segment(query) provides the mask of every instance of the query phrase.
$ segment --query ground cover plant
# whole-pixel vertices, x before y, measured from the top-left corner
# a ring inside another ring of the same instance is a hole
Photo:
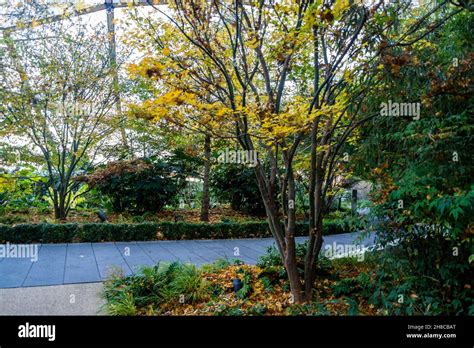
[[[237,316],[248,315],[421,315],[454,314],[472,315],[474,307],[469,279],[466,274],[464,279],[458,278],[462,283],[463,293],[448,293],[432,288],[430,283],[414,282],[413,277],[404,270],[396,271],[385,263],[380,270],[381,254],[370,255],[362,262],[354,258],[324,259],[317,271],[319,281],[314,289],[314,301],[303,304],[296,304],[291,294],[287,275],[276,250],[273,246],[259,261],[257,265],[246,265],[238,260],[219,260],[212,264],[203,265],[198,270],[195,266],[177,263],[159,264],[154,267],[145,267],[134,275],[124,276],[118,273],[111,276],[105,284],[104,296],[107,301],[105,307],[107,312],[112,315],[229,315]],[[298,245],[299,271],[303,274],[304,258],[306,244]],[[242,283],[238,291],[234,286],[236,278]],[[400,294],[405,297],[400,302]]]

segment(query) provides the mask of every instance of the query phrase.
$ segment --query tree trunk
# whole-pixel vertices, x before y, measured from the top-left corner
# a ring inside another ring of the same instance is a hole
[[[286,251],[285,264],[288,275],[291,291],[293,296],[294,302],[301,303],[304,301],[305,297],[297,266],[295,234],[296,220],[295,197],[296,199],[295,183],[291,163],[286,162],[287,172],[288,202],[286,202],[288,207],[287,212],[287,226],[285,238],[286,240]]]
[[[209,196],[209,181],[211,162],[211,135],[206,134],[205,138],[204,147],[204,156],[205,160],[204,162],[203,185],[203,192],[201,204],[201,209],[200,220],[205,222],[209,222],[209,205],[210,201]]]
[[[297,267],[296,256],[296,245],[294,235],[286,237],[287,248],[285,258],[285,268],[287,272],[291,292],[295,303],[303,303],[305,300],[305,296]]]
[[[57,205],[55,208],[55,217],[57,220],[64,221],[67,219],[67,215],[66,210],[67,212],[66,201],[66,197],[65,193],[61,190],[59,193],[59,200]]]
[[[57,204],[55,204],[54,207],[54,211],[55,219],[60,221],[64,221],[67,219],[67,215],[65,207],[64,202]]]
[[[322,224],[319,224],[317,202],[316,196],[318,191],[320,179],[316,170],[319,163],[317,153],[317,140],[320,118],[313,119],[311,130],[311,150],[310,169],[309,202],[309,231],[308,246],[305,257],[304,264],[304,289],[306,301],[312,301],[313,293],[313,287],[315,275],[315,254],[318,255],[322,242],[322,228]],[[318,27],[314,25],[312,29],[313,33],[313,62],[314,74],[313,85],[314,91],[318,91],[320,79],[319,60]],[[315,100],[315,107],[319,108],[319,93]]]
[[[258,185],[266,211],[267,219],[271,233],[275,239],[278,250],[287,273],[291,292],[294,302],[299,303],[304,302],[304,295],[302,285],[297,267],[294,233],[294,223],[290,223],[287,230],[284,231],[283,226],[280,220],[279,211],[274,197],[269,195],[270,189],[269,187],[270,183],[266,180],[264,171],[259,163],[254,169],[256,176]],[[291,193],[290,196],[295,197]]]

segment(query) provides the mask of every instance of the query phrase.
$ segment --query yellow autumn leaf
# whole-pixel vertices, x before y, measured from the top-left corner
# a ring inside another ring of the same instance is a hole
[[[348,0],[337,0],[334,6],[334,8],[335,16],[337,17],[346,9],[347,9],[350,5]]]
[[[74,6],[77,11],[80,11],[86,8],[87,6],[83,0],[78,0],[76,4]]]
[[[248,42],[248,46],[252,49],[254,49],[258,47],[259,45],[259,40],[256,38],[254,38]]]

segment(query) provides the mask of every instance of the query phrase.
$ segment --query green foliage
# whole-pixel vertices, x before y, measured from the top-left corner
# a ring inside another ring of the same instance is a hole
[[[299,304],[295,304],[292,306],[287,308],[287,314],[294,316],[317,316],[330,315],[330,313],[324,306],[325,302],[310,302],[312,303]]]
[[[215,312],[216,315],[221,316],[243,316],[246,312],[241,309],[242,308],[234,307],[228,307],[224,305],[220,305]]]
[[[116,162],[109,163],[106,167],[98,170],[94,173],[85,178],[85,181],[102,193],[110,198],[112,203],[112,210],[115,212],[122,212],[127,211],[136,214],[146,212],[156,212],[160,210],[176,196],[185,185],[186,169],[182,165],[182,161],[178,160],[173,161],[169,159],[165,160],[153,159],[147,159],[143,160],[139,160]]]
[[[473,309],[472,274],[472,265],[469,261],[474,253],[472,241],[472,217],[474,213],[474,186],[471,181],[474,174],[474,158],[471,150],[474,146],[473,100],[472,81],[473,48],[472,29],[474,22],[474,13],[465,11],[447,22],[446,26],[435,35],[429,35],[411,48],[398,48],[387,50],[382,56],[381,84],[377,92],[366,99],[367,114],[376,111],[382,102],[421,102],[421,113],[419,119],[404,117],[377,117],[363,131],[363,143],[354,159],[358,174],[377,183],[373,198],[375,204],[372,208],[379,242],[387,248],[380,256],[380,265],[377,269],[377,286],[371,297],[371,302],[382,304],[389,314],[468,314]],[[403,295],[403,303],[397,300]]]
[[[233,210],[239,211],[256,216],[261,216],[265,215],[264,207],[257,184],[253,169],[243,165],[233,164],[219,164],[214,166],[211,172],[210,183],[211,190],[220,202],[226,203],[230,203]]]
[[[261,276],[266,276],[272,279],[286,279],[286,271],[284,267],[282,262],[281,257],[276,247],[273,245],[268,247],[265,255],[259,257],[256,265],[263,269]],[[296,254],[297,268],[300,275],[304,275],[304,263],[305,257],[307,250],[308,243],[306,240],[305,242],[296,244]],[[315,260],[315,263],[317,263],[317,272],[323,272],[327,265],[327,259],[321,256],[320,255],[319,260]]]
[[[213,273],[226,268],[232,265],[232,261],[227,259],[219,259],[210,264],[205,264],[201,266],[201,271],[206,272]]]
[[[261,281],[264,286],[265,291],[272,292],[273,290],[272,284],[272,280],[268,277],[266,276],[261,276],[259,277]]]
[[[160,306],[167,304],[177,305],[199,301],[208,296],[208,286],[201,277],[201,272],[194,266],[175,262],[167,265],[159,264],[153,267],[144,267],[136,274],[128,276],[124,276],[120,274],[115,274],[105,282],[103,295],[107,301],[106,309],[110,315],[131,315],[136,314],[136,308],[147,308],[148,312],[160,311]]]
[[[369,286],[373,292],[370,298],[371,303],[384,306],[388,314],[406,314],[410,315],[416,313],[428,315],[448,314],[453,315],[468,315],[474,307],[474,292],[471,286],[473,276],[472,267],[467,260],[469,255],[472,251],[472,245],[465,244],[459,245],[441,234],[429,233],[428,235],[420,234],[404,240],[394,247],[388,247],[386,251],[380,254],[380,265],[377,269],[375,282]],[[399,302],[401,296],[403,296],[403,302]]]
[[[327,235],[345,233],[351,232],[358,231],[362,230],[365,226],[365,222],[363,217],[353,217],[347,216],[343,218],[325,219],[323,222],[323,234]]]
[[[156,223],[152,222],[146,222],[130,224],[89,223],[83,224],[74,223],[56,224],[41,223],[37,224],[0,225],[0,242],[30,243],[34,242],[49,243],[84,242],[125,241],[144,241],[149,240],[212,239],[245,238],[253,238],[272,237],[266,221],[246,222],[241,223],[235,222],[209,224],[205,223],[169,222]],[[308,225],[300,222],[297,226],[297,235],[303,236],[307,234]]]
[[[110,315],[117,316],[131,316],[136,315],[136,310],[135,301],[132,294],[128,292],[117,292],[116,297],[108,297],[107,310]]]
[[[357,277],[353,278],[344,278],[338,281],[332,286],[335,296],[345,295],[349,295],[360,292],[367,297],[371,296],[375,290],[370,277],[367,273],[361,272]]]
[[[243,299],[247,298],[250,294],[252,290],[251,284],[252,282],[252,274],[244,269],[241,268],[237,270],[237,274],[241,274],[242,287],[237,293],[237,298]]]
[[[9,173],[0,171],[0,212],[5,211],[20,211],[32,207],[43,208],[47,208],[49,204],[45,197],[47,194],[47,178],[39,174],[32,167],[25,167],[13,173]]]
[[[198,301],[205,297],[207,293],[207,283],[205,283],[201,277],[200,271],[193,265],[185,265],[176,262],[171,264],[166,271],[167,283],[160,292],[164,302],[180,302],[180,297],[182,295],[181,302],[189,303],[193,303]]]
[[[418,236],[409,242],[401,242],[395,246],[388,246],[383,250],[368,256],[372,265],[368,271],[361,272],[355,277],[340,279],[331,287],[335,296],[349,296],[353,299],[357,298],[359,302],[363,299],[374,308],[378,308],[376,313],[386,315],[472,315],[474,307],[474,293],[471,288],[472,270],[469,265],[453,262],[450,242],[442,238]],[[459,257],[465,257],[468,250],[460,250]],[[343,259],[331,261],[335,267]]]

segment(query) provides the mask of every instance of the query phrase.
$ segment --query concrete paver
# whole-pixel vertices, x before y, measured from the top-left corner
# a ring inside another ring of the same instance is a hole
[[[34,262],[25,258],[8,258],[0,259],[0,288],[13,288],[68,284],[92,283],[103,281],[115,270],[120,270],[125,274],[136,272],[139,267],[146,265],[153,265],[159,262],[169,262],[178,261],[195,264],[197,266],[220,259],[239,259],[248,264],[255,264],[260,256],[264,254],[269,246],[274,244],[273,238],[258,238],[254,239],[198,240],[125,242],[51,244],[43,244],[38,247],[38,260]],[[356,244],[370,246],[374,244],[374,236],[370,235],[361,241],[356,240],[360,235],[360,232],[324,236],[323,252],[325,246],[335,244]],[[298,237],[297,242],[302,243],[306,237]]]

